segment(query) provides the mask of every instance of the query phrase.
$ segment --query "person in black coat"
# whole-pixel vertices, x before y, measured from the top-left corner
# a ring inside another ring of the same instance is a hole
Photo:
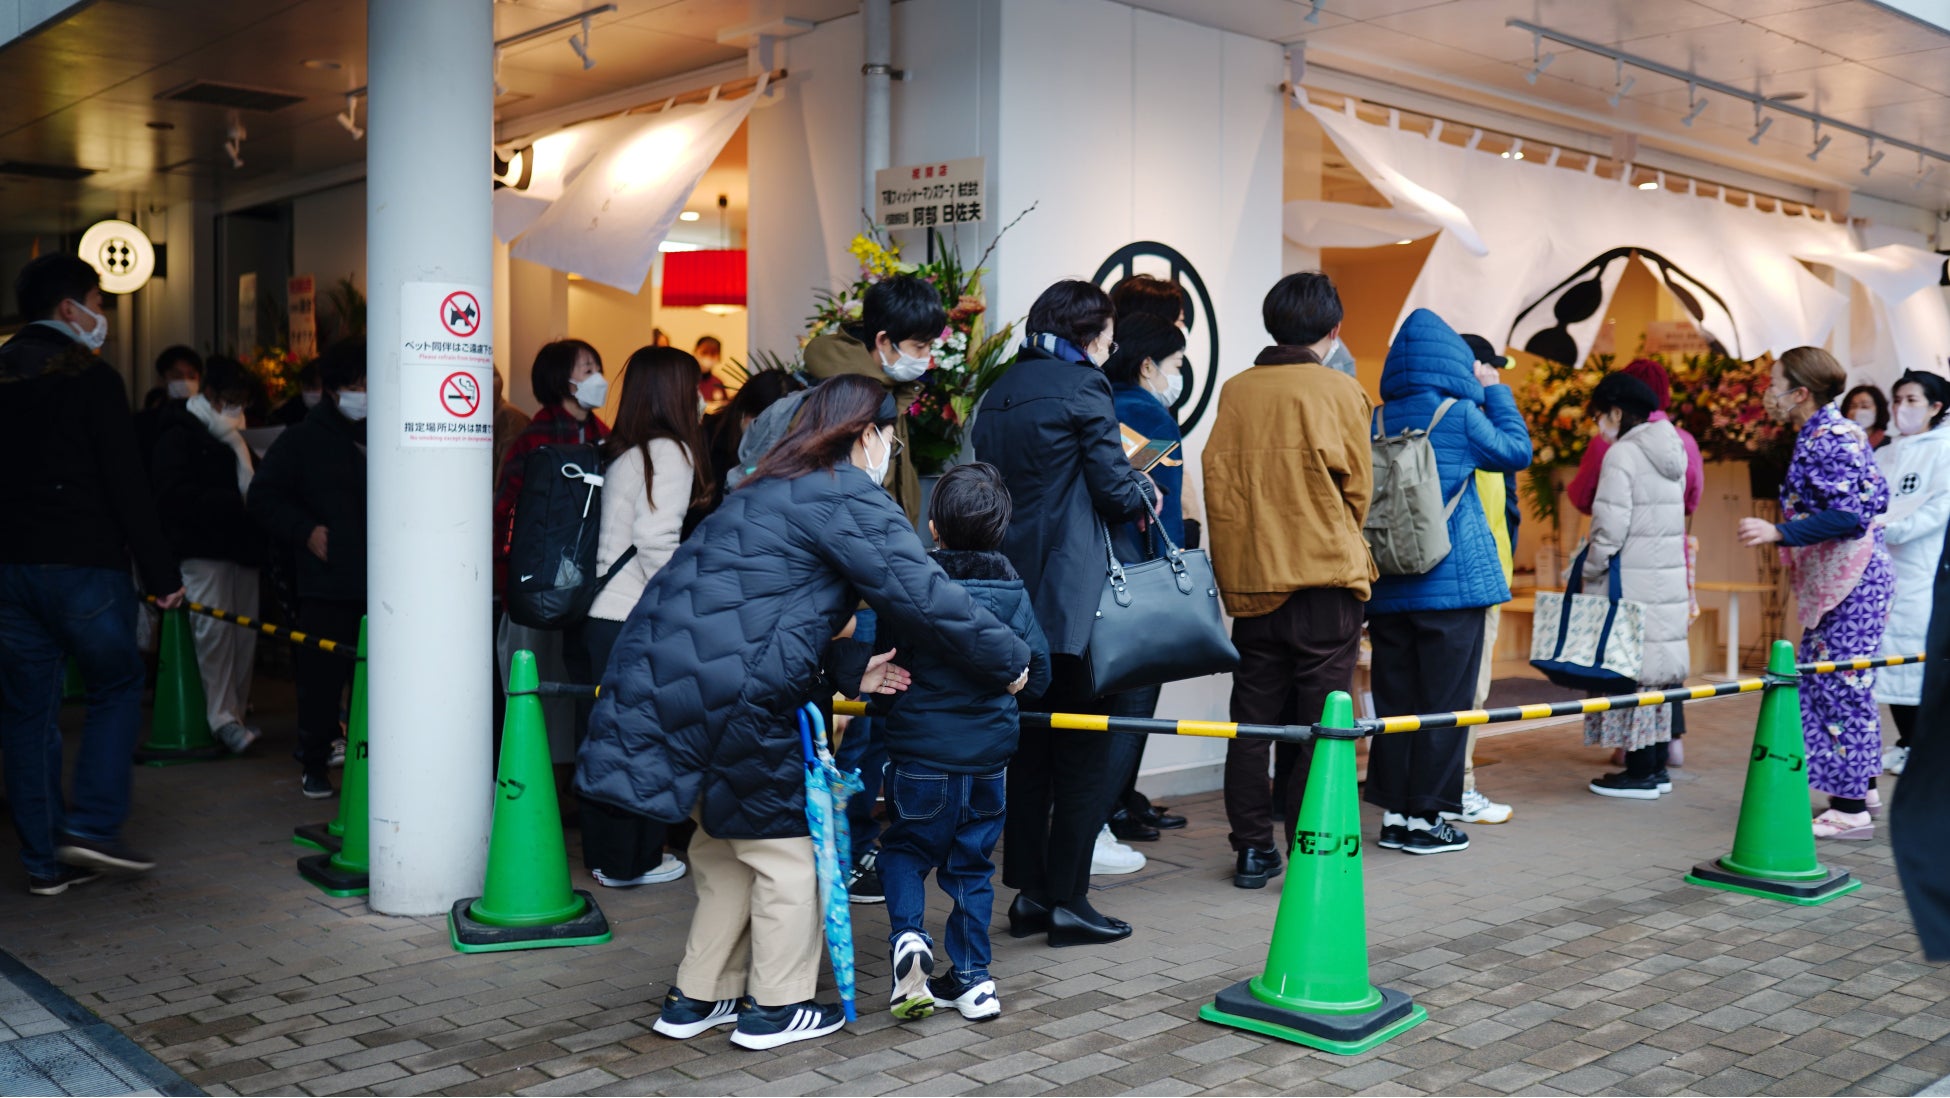
[[[143,410],[134,415],[137,445],[145,470],[152,465],[156,447],[169,414],[182,409],[188,399],[200,392],[204,364],[200,355],[188,346],[176,345],[165,348],[158,356],[154,368],[158,382],[145,399]]]
[[[699,898],[682,964],[654,1028],[669,1037],[690,1037],[736,1019],[735,1044],[763,1049],[832,1032],[845,1021],[838,1006],[814,1003],[823,923],[808,827],[796,710],[831,695],[902,691],[910,679],[887,652],[870,659],[860,643],[836,640],[861,597],[912,643],[956,661],[978,686],[1000,690],[1027,682],[1030,648],[929,560],[903,512],[879,485],[893,459],[894,402],[876,381],[850,376],[831,379],[808,396],[792,428],[648,583],[615,643],[579,757],[576,789],[583,798],[671,823],[694,817],[700,826],[688,852]]]
[[[130,571],[165,610],[180,604],[183,594],[176,561],[168,550],[141,465],[123,380],[98,354],[109,328],[96,270],[73,254],[52,251],[24,264],[13,287],[21,316],[31,321],[0,347],[0,553],[0,753],[4,753],[5,794],[32,894],[56,895],[104,870],[146,871],[154,862],[126,848],[120,837],[131,808],[131,757],[142,728],[143,663],[136,644],[137,590]],[[87,711],[67,783],[56,720],[65,658],[74,659],[86,688]]]
[[[150,469],[164,531],[179,558],[189,600],[250,617],[259,615],[259,567],[264,559],[263,535],[249,516],[245,500],[257,463],[240,433],[255,388],[245,367],[231,358],[213,357],[205,364],[203,389],[179,405],[165,407]],[[257,633],[204,615],[193,615],[191,625],[209,726],[217,740],[234,753],[242,753],[260,734],[244,723],[250,692]]]
[[[338,342],[321,357],[321,373],[328,395],[302,422],[288,429],[273,443],[251,485],[247,504],[252,517],[280,545],[295,551],[297,559],[298,629],[311,635],[349,644],[356,641],[366,604],[366,351],[363,339]],[[302,645],[296,653],[303,795],[316,799],[334,795],[327,771],[335,740],[342,735],[338,719],[341,695],[350,683],[353,661]]]
[[[1102,700],[1092,696],[1084,655],[1108,566],[1104,528],[1152,517],[1158,491],[1124,456],[1110,384],[1100,367],[1114,349],[1112,304],[1103,290],[1085,281],[1064,281],[1046,289],[1028,312],[1025,344],[1013,365],[987,393],[972,429],[977,457],[1000,468],[1014,503],[1014,517],[1003,547],[1027,586],[1052,654],[1052,686],[1031,708],[1051,712],[1107,712]],[[1067,908],[1063,923],[1086,929],[1102,942],[1129,936],[1130,925],[1097,913],[1087,899],[1093,849],[1137,747],[1137,736],[1027,728],[1009,772],[1004,881],[1020,891],[1009,910],[1012,933],[1020,937],[1050,929],[1052,907]]]
[[[1919,722],[1890,806],[1891,845],[1899,875],[1925,958],[1933,962],[1950,961],[1950,863],[1938,847],[1950,814],[1950,737],[1942,725],[1928,719]],[[1950,534],[1946,534],[1944,550],[1937,567],[1927,639],[1920,710],[1924,714],[1950,712]]]

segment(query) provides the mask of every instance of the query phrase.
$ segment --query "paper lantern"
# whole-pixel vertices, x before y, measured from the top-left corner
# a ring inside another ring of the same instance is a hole
[[[747,252],[739,250],[699,250],[666,253],[663,258],[664,268],[661,302],[663,307],[745,306],[747,299]]]

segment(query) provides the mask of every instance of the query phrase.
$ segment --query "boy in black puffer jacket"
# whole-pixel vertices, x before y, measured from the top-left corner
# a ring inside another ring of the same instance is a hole
[[[891,637],[882,642],[908,654],[913,686],[876,710],[886,714],[884,729],[891,820],[877,861],[890,917],[894,975],[892,1011],[901,1020],[928,1017],[940,1000],[976,1020],[996,1017],[1001,1010],[989,972],[990,948],[987,930],[994,901],[992,855],[1003,826],[1006,766],[1018,743],[1017,697],[1011,692],[985,688],[941,656]],[[1050,656],[1024,585],[1000,549],[1011,515],[1010,497],[998,471],[986,463],[955,466],[935,486],[929,508],[929,526],[939,548],[931,555],[944,571],[1031,647],[1024,697],[1034,699],[1048,687]],[[924,927],[926,877],[931,868],[953,904],[944,938],[951,970],[931,980],[934,958]]]

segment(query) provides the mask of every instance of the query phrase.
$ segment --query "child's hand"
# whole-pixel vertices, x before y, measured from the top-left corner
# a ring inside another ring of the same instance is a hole
[[[1018,694],[1021,690],[1025,688],[1029,677],[1029,670],[1026,666],[1021,674],[1008,686],[1007,690],[1010,695]]]
[[[907,670],[892,663],[896,650],[892,649],[871,658],[863,675],[858,693],[864,695],[877,693],[890,694],[906,691],[911,683],[911,675]]]

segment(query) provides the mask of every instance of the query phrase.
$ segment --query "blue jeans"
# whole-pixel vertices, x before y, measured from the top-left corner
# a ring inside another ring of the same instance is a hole
[[[875,735],[875,722],[867,717],[852,718],[835,756],[835,763],[842,771],[859,768],[864,785],[863,791],[853,796],[847,806],[852,863],[856,866],[880,836],[880,826],[872,814],[881,790],[883,768],[887,761],[884,745]],[[876,639],[877,614],[870,609],[857,610],[854,639],[871,647]]]
[[[54,850],[64,834],[106,842],[117,839],[130,810],[133,753],[141,728],[140,703],[145,671],[135,641],[136,595],[130,574],[121,570],[71,566],[0,564],[0,697],[0,752],[4,752],[6,793],[29,875],[47,878],[61,871]],[[75,658],[86,690],[86,712],[68,808],[63,803],[63,742],[57,720],[66,655]]]
[[[891,812],[878,861],[891,927],[890,940],[910,930],[925,935],[925,876],[935,870],[938,885],[953,903],[946,925],[945,948],[955,971],[969,984],[987,979],[991,953],[988,931],[994,899],[992,854],[1002,831],[1006,799],[1004,770],[982,775],[948,773],[920,763],[894,762],[887,767]]]

